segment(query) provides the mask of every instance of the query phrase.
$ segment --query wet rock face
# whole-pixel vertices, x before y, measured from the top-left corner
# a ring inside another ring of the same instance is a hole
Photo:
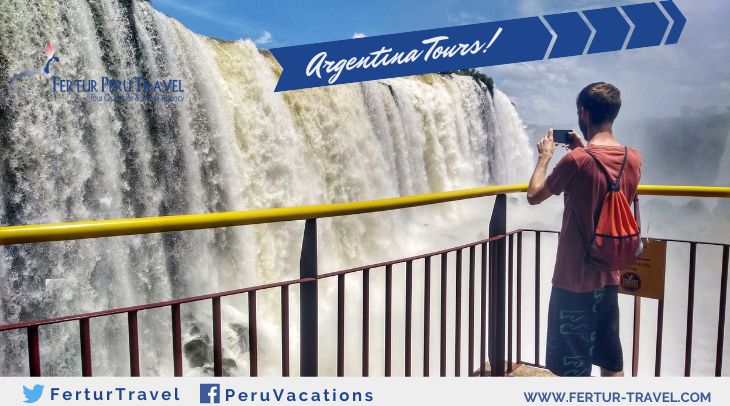
[[[242,352],[249,352],[248,331],[248,327],[241,324],[235,323],[230,323],[230,327],[235,333],[238,340],[238,345]]]
[[[223,361],[223,376],[235,376],[237,375],[238,367],[236,361],[230,358],[224,358]]]
[[[209,351],[209,340],[208,335],[194,338],[186,343],[183,348],[185,357],[191,367],[201,367],[213,361]]]
[[[222,363],[223,371],[223,376],[239,376],[240,374],[238,370],[237,362],[230,358],[223,358]],[[211,363],[203,368],[203,373],[210,376],[214,375],[214,369]]]
[[[190,368],[201,368],[204,375],[214,375],[213,344],[209,335],[205,334],[201,335],[199,326],[192,325],[189,332],[194,337],[190,339],[183,345],[184,355]],[[247,352],[249,348],[248,337],[248,327],[242,324],[232,322],[229,326],[230,330],[234,332],[237,345],[242,353]],[[223,358],[222,362],[223,372],[223,376],[236,376],[241,374],[238,368],[238,362],[232,358]]]

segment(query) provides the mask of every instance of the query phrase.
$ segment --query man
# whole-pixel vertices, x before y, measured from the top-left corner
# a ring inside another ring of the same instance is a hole
[[[587,142],[573,132],[569,133],[573,141],[565,147],[571,151],[559,161],[550,175],[546,176],[547,168],[556,147],[551,130],[537,144],[539,155],[536,167],[529,184],[527,198],[531,205],[539,204],[551,196],[565,192],[562,228],[559,238],[549,307],[546,360],[548,369],[559,376],[590,376],[593,364],[601,367],[601,376],[623,376],[623,356],[619,333],[619,313],[617,297],[620,272],[616,269],[595,269],[586,260],[586,247],[590,246],[602,203],[608,191],[608,179],[599,165],[604,165],[611,182],[615,182],[625,157],[626,161],[619,185],[629,202],[634,200],[640,177],[641,156],[635,149],[623,147],[613,134],[612,125],[618,114],[621,104],[619,89],[610,84],[599,82],[586,86],[578,95],[576,103],[580,129]]]

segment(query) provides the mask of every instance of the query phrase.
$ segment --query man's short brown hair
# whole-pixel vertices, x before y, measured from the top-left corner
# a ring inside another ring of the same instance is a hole
[[[583,106],[588,112],[592,123],[597,124],[602,124],[608,122],[613,122],[617,116],[621,106],[620,92],[618,88],[610,84],[603,82],[597,82],[588,85],[579,93],[576,101],[578,109]]]

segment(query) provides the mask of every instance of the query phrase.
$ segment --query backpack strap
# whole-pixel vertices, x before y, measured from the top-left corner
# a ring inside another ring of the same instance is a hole
[[[628,153],[628,148],[626,145],[624,148],[624,157],[615,182],[611,180],[611,177],[607,169],[604,164],[600,161],[594,153],[585,148],[584,147],[584,151],[595,160],[597,164],[605,174],[609,191],[616,192],[620,190],[620,181],[627,161]]]

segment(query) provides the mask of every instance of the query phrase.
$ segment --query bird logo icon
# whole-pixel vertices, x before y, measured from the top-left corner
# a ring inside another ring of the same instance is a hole
[[[45,52],[46,60],[43,68],[34,69],[23,71],[11,76],[7,83],[8,90],[13,90],[13,82],[20,79],[41,75],[51,75],[51,64],[56,61],[60,66],[61,62],[57,52],[61,49],[57,46],[54,46],[49,40],[45,46]]]
[[[25,399],[24,403],[34,403],[38,401],[42,395],[44,386],[39,384],[35,384],[32,389],[31,389],[23,385],[23,394],[26,400]]]
[[[47,58],[43,71],[47,74],[50,74],[50,64],[54,61],[60,64],[60,60],[56,53],[59,49],[58,47],[54,47],[52,43],[48,41],[45,47],[46,58]]]

